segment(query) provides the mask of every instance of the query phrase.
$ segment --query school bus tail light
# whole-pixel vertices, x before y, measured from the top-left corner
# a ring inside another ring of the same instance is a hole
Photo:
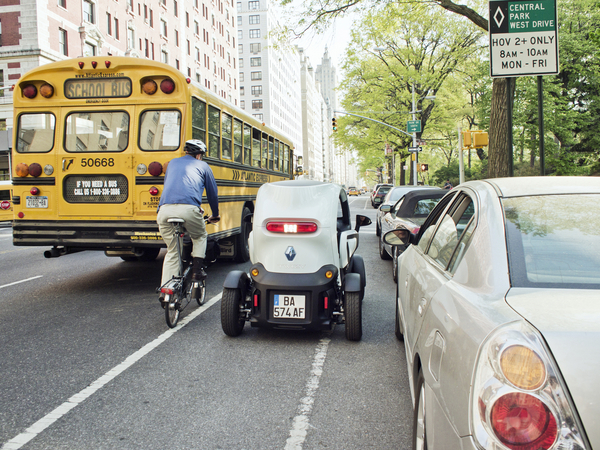
[[[112,61],[107,61],[109,60],[105,61],[105,64],[106,68],[110,68],[111,62]]]
[[[149,191],[150,195],[155,196],[157,196],[159,193],[159,189],[156,187],[154,186],[149,189]]]
[[[83,69],[84,65],[84,62],[80,61],[79,63],[78,61],[78,65],[80,69]]]
[[[173,80],[169,78],[166,78],[161,82],[160,87],[161,91],[166,94],[171,94],[175,89],[175,84]]]
[[[40,94],[45,98],[49,98],[53,96],[54,94],[54,87],[47,83],[44,83],[40,88]]]
[[[150,175],[155,176],[159,176],[161,175],[163,171],[163,167],[160,163],[155,161],[149,164],[148,169]]]
[[[25,163],[18,163],[15,170],[17,176],[20,177],[27,177],[29,174],[29,166]]]
[[[157,89],[157,85],[155,81],[151,80],[147,80],[143,82],[142,86],[142,90],[145,94],[150,95],[152,95],[156,93]]]
[[[31,99],[35,98],[37,95],[37,88],[32,84],[31,84],[24,86],[22,92],[24,97]]]
[[[91,64],[94,69],[97,67],[97,63],[96,61],[92,61]]]
[[[29,174],[34,177],[39,177],[42,173],[42,167],[40,164],[36,163],[33,163],[29,165]]]
[[[40,192],[39,188],[35,187],[32,187],[30,190],[30,194],[34,196],[36,196],[40,194]]]

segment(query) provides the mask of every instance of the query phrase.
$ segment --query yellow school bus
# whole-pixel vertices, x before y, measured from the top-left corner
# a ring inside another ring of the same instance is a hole
[[[14,89],[13,196],[13,244],[19,246],[52,246],[44,255],[51,257],[84,250],[102,250],[109,256],[119,256],[125,260],[154,259],[164,245],[156,223],[157,208],[163,186],[164,174],[170,160],[183,155],[185,141],[193,138],[203,140],[209,148],[205,160],[212,168],[218,185],[221,222],[207,227],[209,234],[209,251],[220,251],[221,256],[243,261],[249,259],[247,242],[256,193],[262,184],[292,178],[293,146],[289,140],[226,101],[195,83],[171,66],[153,61],[135,58],[106,56],[78,58],[43,65],[27,73],[19,80]],[[203,206],[209,215],[210,207],[204,197]]]

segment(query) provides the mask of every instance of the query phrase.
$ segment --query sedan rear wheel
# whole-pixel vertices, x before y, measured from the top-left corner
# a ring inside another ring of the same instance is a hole
[[[422,371],[419,371],[416,387],[416,395],[413,422],[413,450],[427,450],[426,421],[425,392],[425,385]]]
[[[384,260],[390,260],[391,258],[390,256],[385,249],[381,238],[378,239],[379,249],[379,254],[381,259]]]

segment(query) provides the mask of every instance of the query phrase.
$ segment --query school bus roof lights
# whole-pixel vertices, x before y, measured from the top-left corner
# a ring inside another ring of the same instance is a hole
[[[54,87],[47,83],[44,83],[40,88],[40,94],[45,98],[49,98],[53,96],[54,94]]]
[[[170,94],[174,92],[175,88],[175,84],[173,80],[169,78],[166,78],[161,82],[160,87],[161,91],[166,94]]]
[[[158,88],[157,83],[152,80],[147,80],[143,82],[142,86],[142,90],[145,94],[150,95],[151,95],[155,94]]]
[[[24,97],[31,99],[35,98],[37,95],[37,88],[32,84],[28,84],[22,88],[22,93]]]

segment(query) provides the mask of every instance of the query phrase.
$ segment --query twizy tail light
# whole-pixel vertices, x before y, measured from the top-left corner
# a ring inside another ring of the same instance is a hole
[[[326,295],[324,298],[324,309],[327,310],[328,308],[328,303],[329,299]]]
[[[276,233],[290,233],[294,234],[313,233],[317,231],[317,224],[312,222],[268,222],[266,228],[268,231]]]
[[[256,292],[253,296],[253,304],[255,308],[258,307],[259,299],[258,293],[257,295]]]

